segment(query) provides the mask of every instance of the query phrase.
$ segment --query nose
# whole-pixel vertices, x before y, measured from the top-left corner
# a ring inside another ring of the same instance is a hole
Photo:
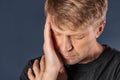
[[[63,44],[62,42],[63,46],[62,45],[63,52],[68,52],[72,50],[73,48],[71,40],[69,36],[64,36],[63,40]]]

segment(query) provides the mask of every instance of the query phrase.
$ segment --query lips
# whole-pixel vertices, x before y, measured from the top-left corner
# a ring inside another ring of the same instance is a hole
[[[65,60],[66,59],[72,59],[72,56],[63,56]]]
[[[63,58],[66,59],[71,59],[76,56],[72,53],[60,53]],[[66,54],[66,55],[65,56],[65,54]]]

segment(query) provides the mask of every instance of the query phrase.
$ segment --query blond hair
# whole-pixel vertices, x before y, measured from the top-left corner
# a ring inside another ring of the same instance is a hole
[[[106,20],[106,14],[108,5],[108,1],[106,0],[46,0],[45,6],[45,10],[46,14],[50,14],[52,17],[52,21],[55,25],[61,29],[64,29],[65,27],[69,29],[73,30],[83,27],[87,27],[92,26],[97,27],[97,25],[98,25],[104,20]]]

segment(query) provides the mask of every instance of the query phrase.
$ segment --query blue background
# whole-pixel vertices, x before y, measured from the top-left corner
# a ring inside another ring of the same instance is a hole
[[[44,9],[44,4],[45,0],[0,0],[0,80],[19,80],[19,77],[22,70],[28,60],[39,56],[42,54],[43,36],[43,32],[45,20]],[[119,50],[120,50],[120,42],[119,44],[120,38],[120,26],[119,28],[120,22],[120,0],[109,0],[109,8],[107,16],[107,24],[104,31],[102,36],[99,39],[100,42],[106,44],[107,44]]]

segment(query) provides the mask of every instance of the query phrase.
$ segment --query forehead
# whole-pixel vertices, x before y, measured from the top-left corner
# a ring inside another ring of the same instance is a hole
[[[57,25],[51,24],[51,28],[53,32],[56,32],[61,34],[72,35],[77,35],[89,33],[91,29],[90,27],[84,28],[79,28],[75,30],[71,30],[66,28],[66,29],[63,30],[56,26]],[[65,26],[64,25],[64,27],[65,27]]]
[[[56,27],[62,30],[67,30],[68,29],[72,31],[72,30],[75,31],[79,28],[85,28],[85,26],[83,26],[83,24],[78,23],[80,22],[75,22],[75,19],[74,22],[70,21],[65,18],[59,18],[58,16],[58,18],[54,16],[51,16],[50,14],[51,20],[51,24]],[[80,25],[80,26],[79,27],[79,25]]]

